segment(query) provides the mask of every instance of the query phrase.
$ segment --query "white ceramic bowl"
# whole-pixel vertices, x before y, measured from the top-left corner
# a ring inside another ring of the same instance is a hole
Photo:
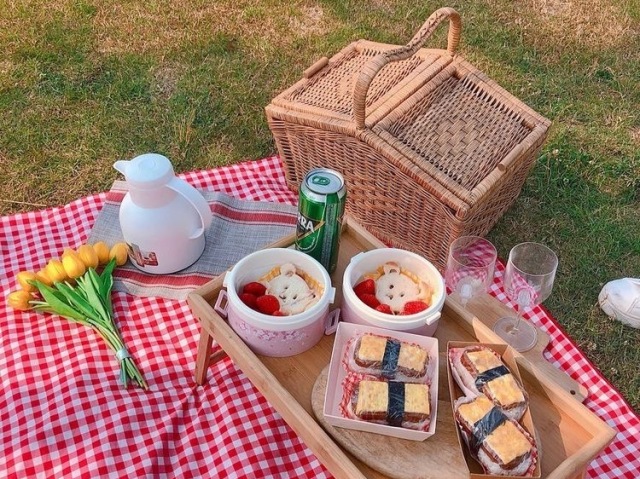
[[[394,248],[382,248],[360,253],[352,258],[344,273],[342,286],[343,298],[341,317],[343,321],[410,333],[431,336],[435,333],[445,299],[446,294],[444,280],[442,276],[433,264],[421,256],[408,251]],[[430,285],[434,290],[429,307],[425,310],[411,315],[391,315],[380,312],[364,304],[356,295],[353,288],[362,278],[364,274],[374,272],[379,266],[391,261],[398,263],[400,267],[412,272]]]
[[[324,334],[332,334],[337,327],[339,309],[329,314],[329,307],[335,299],[335,289],[331,285],[331,280],[325,268],[311,256],[293,249],[285,248],[268,248],[248,255],[238,262],[225,276],[223,282],[226,292],[222,290],[214,307],[217,312],[228,319],[230,325],[234,330],[254,352],[270,357],[284,357],[299,354],[316,345]],[[239,296],[238,291],[249,282],[256,281],[274,268],[290,262],[324,286],[324,290],[318,301],[310,308],[302,313],[286,316],[270,316],[254,310],[243,303]]]

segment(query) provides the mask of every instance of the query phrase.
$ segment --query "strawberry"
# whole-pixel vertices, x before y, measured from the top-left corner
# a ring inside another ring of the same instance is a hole
[[[242,302],[246,305],[253,309],[256,309],[256,299],[257,299],[255,295],[248,293],[241,293],[239,296]]]
[[[264,314],[271,315],[280,309],[280,305],[277,297],[272,295],[265,295],[257,297],[256,302],[256,306],[257,310]]]
[[[409,315],[418,313],[427,309],[429,306],[428,304],[422,301],[408,301],[404,306],[402,313],[404,315]]]
[[[280,310],[278,310],[274,312],[273,311],[272,316],[287,316],[287,314]]]
[[[375,283],[373,279],[366,279],[355,285],[353,289],[355,293],[358,297],[362,296],[364,294],[375,294]]]
[[[380,303],[375,309],[380,312],[387,314],[393,314],[391,309],[389,305],[382,303]]]
[[[262,284],[258,282],[250,282],[244,286],[242,292],[252,294],[257,297],[262,296],[264,295],[266,291],[266,287]]]
[[[366,294],[366,293],[359,296],[359,299],[368,306],[374,309],[380,305],[380,303],[374,294]]]

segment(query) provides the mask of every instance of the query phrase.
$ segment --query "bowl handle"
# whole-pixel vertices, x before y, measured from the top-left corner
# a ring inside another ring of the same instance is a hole
[[[365,252],[360,252],[355,255],[351,257],[350,262],[350,263],[355,261],[356,259],[365,254]]]
[[[221,289],[219,293],[218,297],[214,306],[214,310],[221,316],[226,319],[228,315],[227,308],[228,310],[228,299],[226,290]]]
[[[332,305],[335,299],[336,289],[333,287],[331,287],[329,291],[328,300]]]
[[[340,317],[340,308],[336,308],[330,312],[327,316],[325,328],[325,335],[330,335],[334,333],[337,329],[339,323]]]
[[[428,317],[427,317],[425,321],[427,325],[429,325],[433,323],[440,318],[441,314],[441,312],[437,312],[432,315]]]

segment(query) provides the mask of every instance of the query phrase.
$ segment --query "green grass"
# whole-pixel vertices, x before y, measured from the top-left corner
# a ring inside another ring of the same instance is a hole
[[[304,69],[322,56],[330,56],[358,38],[397,44],[406,43],[432,11],[441,6],[438,2],[327,0],[282,2],[240,0],[161,2],[106,1],[100,2],[63,0],[54,3],[36,0],[0,10],[0,116],[0,215],[63,204],[85,195],[107,190],[117,175],[112,162],[152,150],[169,156],[177,171],[204,169],[274,154],[275,148],[263,109],[275,95],[299,79]],[[640,7],[633,0],[543,1],[473,0],[448,2],[462,14],[463,27],[460,54],[496,81],[553,122],[548,139],[519,199],[489,235],[504,259],[513,245],[524,240],[544,241],[558,252],[560,263],[555,290],[545,304],[607,378],[618,387],[636,410],[640,408],[640,332],[607,318],[597,307],[597,294],[604,283],[620,276],[640,277]],[[441,28],[427,46],[444,47],[446,32]]]

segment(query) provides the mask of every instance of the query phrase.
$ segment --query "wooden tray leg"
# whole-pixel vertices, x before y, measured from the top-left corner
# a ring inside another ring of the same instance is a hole
[[[198,347],[195,374],[195,378],[198,385],[204,384],[206,380],[206,374],[209,367],[212,364],[227,357],[227,354],[224,350],[220,349],[216,351],[212,354],[211,352],[213,337],[208,333],[204,327],[201,327],[201,333]]]
[[[195,378],[198,385],[205,384],[207,370],[211,362],[211,350],[213,338],[206,330],[205,328],[201,326],[200,338],[198,347],[195,374]]]

